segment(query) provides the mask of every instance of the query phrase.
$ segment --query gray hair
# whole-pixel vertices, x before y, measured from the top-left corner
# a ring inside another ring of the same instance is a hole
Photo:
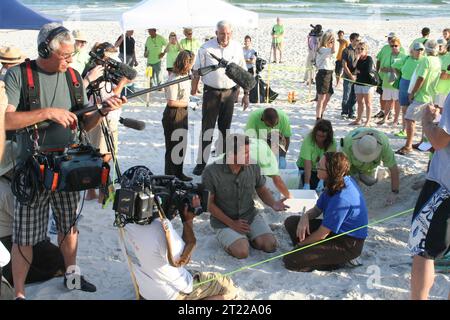
[[[439,46],[436,40],[432,39],[425,41],[425,50],[427,54],[427,55],[436,56],[439,54]]]
[[[59,34],[54,38],[50,41],[49,45],[50,49],[55,50],[59,49],[61,43],[68,44],[75,44],[75,41],[71,33],[69,31],[67,32],[63,32]],[[46,41],[51,31],[63,25],[56,23],[48,23],[43,26],[40,30],[38,35],[38,39],[37,43],[38,45]]]
[[[223,28],[228,27],[231,29],[232,28],[231,23],[225,20],[222,20],[218,22],[216,26],[216,30],[218,31]]]

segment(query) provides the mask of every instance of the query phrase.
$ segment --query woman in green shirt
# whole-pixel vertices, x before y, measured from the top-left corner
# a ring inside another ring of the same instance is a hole
[[[317,176],[317,169],[316,165],[325,152],[332,152],[336,151],[336,142],[333,136],[333,130],[331,122],[327,120],[322,119],[318,120],[311,133],[306,136],[302,144],[300,153],[297,164],[301,174],[301,180],[303,185],[303,189],[316,189],[322,185],[322,184]]]
[[[169,77],[172,71],[173,73],[173,66],[176,59],[178,55],[181,50],[181,48],[178,42],[176,33],[172,31],[169,35],[169,42],[164,51],[164,54],[168,54],[166,56],[166,68],[168,72]]]

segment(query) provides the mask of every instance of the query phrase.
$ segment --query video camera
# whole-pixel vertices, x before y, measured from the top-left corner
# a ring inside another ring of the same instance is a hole
[[[310,25],[312,29],[309,34],[310,36],[321,37],[323,34],[322,25],[318,24],[316,25],[310,24]]]
[[[102,81],[111,82],[116,85],[120,82],[121,79],[125,77],[130,80],[135,79],[137,75],[137,71],[127,65],[123,63],[110,58],[105,59],[104,50],[90,51],[89,54],[95,63],[104,66],[104,75],[91,83],[91,87],[97,87]]]
[[[262,72],[262,71],[267,63],[267,61],[263,59],[258,57],[257,54],[255,54],[257,58],[256,59],[255,68],[256,66],[256,73],[258,73]]]
[[[144,166],[136,166],[129,169],[124,173],[120,182],[122,188],[117,190],[114,202],[113,209],[116,213],[116,224],[122,226],[128,223],[145,224],[150,224],[154,218],[159,217],[159,211],[162,210],[167,219],[172,220],[179,213],[183,221],[184,219],[181,213],[187,204],[189,212],[190,211],[197,215],[207,211],[208,193],[201,184],[186,183],[173,176],[162,175],[160,176],[154,175],[149,169]],[[192,199],[197,194],[201,200],[201,208],[193,208]]]

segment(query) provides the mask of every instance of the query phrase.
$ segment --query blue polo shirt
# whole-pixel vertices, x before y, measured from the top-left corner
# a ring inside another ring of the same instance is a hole
[[[363,195],[356,183],[351,177],[347,176],[344,178],[345,188],[331,197],[326,191],[322,193],[316,204],[323,212],[323,220],[322,225],[330,230],[335,234],[341,234],[368,224],[368,212]],[[347,234],[348,235],[356,238],[363,239],[367,238],[367,227],[355,231]]]

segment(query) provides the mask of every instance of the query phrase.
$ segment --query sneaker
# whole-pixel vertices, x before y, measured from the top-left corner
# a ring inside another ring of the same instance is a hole
[[[354,115],[350,115],[349,114],[348,119],[352,119],[352,120],[356,119],[356,116]]]
[[[343,120],[347,120],[348,118],[348,114],[341,113],[341,119]]]
[[[380,111],[371,118],[383,118],[384,116],[384,112],[382,111]]]
[[[186,176],[186,175],[182,173],[179,175],[177,175],[177,178],[182,181],[187,182],[189,182],[193,180],[193,178],[191,177]]]
[[[351,268],[353,268],[358,267],[363,265],[360,260],[359,258],[356,258],[351,260],[347,262],[346,262],[345,266]]]
[[[75,286],[71,287],[68,286],[67,279],[66,275],[64,275],[64,285],[67,289],[71,290],[75,289],[87,292],[96,292],[96,286],[90,283],[86,280],[85,280],[84,276],[80,276],[80,286],[78,287]]]
[[[406,139],[407,136],[405,131],[403,130],[402,130],[399,132],[394,134],[395,136],[399,138]]]
[[[193,171],[193,174],[198,176],[202,175],[202,173],[206,165],[204,164],[197,164]]]

